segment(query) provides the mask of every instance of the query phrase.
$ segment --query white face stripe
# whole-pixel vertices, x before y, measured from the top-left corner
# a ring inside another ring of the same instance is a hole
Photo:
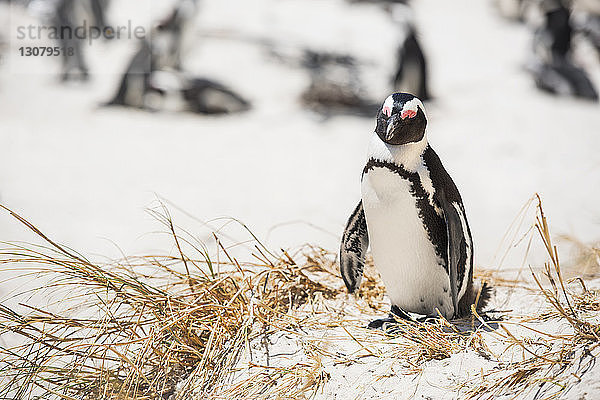
[[[383,105],[383,110],[389,109],[390,110],[390,114],[391,116],[391,111],[393,108],[394,103],[393,96],[394,95],[391,95],[387,97]]]
[[[411,100],[405,103],[403,107],[402,112],[408,111],[412,111],[416,113],[418,112],[418,110],[419,106],[421,110],[425,113],[425,109],[422,103],[419,99],[415,97]]]
[[[390,95],[385,101],[382,107],[382,110],[383,114],[387,116],[388,118],[391,117],[393,106],[393,99],[391,95]],[[388,126],[388,130],[389,132],[389,128]]]

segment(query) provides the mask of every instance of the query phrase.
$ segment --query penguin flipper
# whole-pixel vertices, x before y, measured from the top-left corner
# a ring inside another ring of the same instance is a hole
[[[349,292],[352,293],[359,287],[362,279],[366,253],[369,243],[367,227],[362,201],[361,200],[348,219],[342,238],[340,250],[340,269],[342,277]]]
[[[466,240],[464,235],[465,227],[462,226],[463,222],[459,213],[461,212],[459,204],[448,199],[444,199],[441,202],[446,224],[448,241],[448,270],[450,282],[450,287],[454,311],[454,317],[459,317],[458,287],[458,270],[461,259],[461,254],[466,245]]]

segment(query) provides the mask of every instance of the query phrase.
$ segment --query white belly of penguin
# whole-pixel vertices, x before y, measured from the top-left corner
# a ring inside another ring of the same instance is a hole
[[[421,220],[415,198],[411,193],[411,183],[395,173],[385,168],[375,168],[365,173],[362,183],[362,198],[372,253],[375,265],[382,277],[392,304],[408,312],[430,315],[437,315],[436,308],[447,318],[452,317],[453,313],[449,277],[444,268],[442,260],[438,257]]]

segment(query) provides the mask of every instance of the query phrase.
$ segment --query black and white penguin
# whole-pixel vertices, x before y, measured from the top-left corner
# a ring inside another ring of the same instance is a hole
[[[175,110],[180,111],[189,111],[201,114],[227,114],[243,112],[250,109],[250,103],[241,96],[223,84],[217,81],[196,77],[182,72],[172,71],[157,71],[150,75],[150,85],[158,95],[154,109],[161,110],[171,103],[179,103]]]
[[[402,39],[398,47],[395,71],[392,84],[394,91],[413,93],[423,101],[427,101],[431,99],[429,91],[428,72],[428,68],[426,58],[418,39],[415,24],[415,18],[411,7],[406,4],[394,4],[386,7],[392,19],[402,33]]]
[[[146,108],[146,98],[148,94],[155,92],[162,93],[153,89],[151,82],[151,74],[158,69],[156,59],[153,55],[153,49],[149,40],[144,39],[139,42],[138,47],[121,78],[117,91],[111,100],[104,104],[107,106],[128,106],[142,108]]]
[[[309,71],[311,84],[301,95],[301,100],[304,106],[316,112],[326,116],[334,114],[348,114],[362,116],[372,116],[379,106],[367,98],[361,79],[361,62],[351,55],[326,52],[318,52],[310,50],[305,50],[302,59],[302,65]]]
[[[128,106],[157,111],[167,109],[172,99],[177,111],[189,111],[201,114],[225,114],[242,112],[250,109],[250,102],[220,82],[199,77],[183,70],[181,57],[186,40],[191,32],[199,7],[199,0],[178,0],[170,14],[153,28],[151,40],[147,39],[141,40],[137,49],[121,79],[119,87],[114,97],[105,106]]]
[[[564,0],[543,0],[540,5],[540,11],[543,15],[543,25],[537,29],[534,36],[534,51],[528,66],[533,75],[536,86],[545,91],[565,96],[573,96],[588,100],[597,101],[599,97],[596,89],[585,70],[576,64],[571,54],[573,30],[571,23],[571,12]]]
[[[590,7],[582,12],[576,13],[573,19],[574,30],[582,35],[591,45],[596,51],[596,55],[600,57],[600,3],[594,3],[595,7],[590,4]]]
[[[73,34],[77,28],[83,26],[96,27],[102,30],[106,25],[106,9],[108,5],[108,0],[86,0],[82,1],[68,0],[33,0],[19,3],[25,3],[30,14],[40,19],[43,25],[54,29],[61,34],[55,35],[47,35],[58,41],[61,48],[65,49],[69,48],[73,50],[71,54],[65,51],[61,51],[61,81],[65,82],[72,80],[88,81],[89,77],[89,69],[84,54],[86,38],[77,33]]]
[[[195,19],[199,11],[199,0],[178,0],[171,13],[154,27],[153,45],[156,49],[155,54],[163,59],[156,61],[164,68],[172,68],[176,70],[182,70],[182,55],[192,40]]]
[[[181,55],[184,41],[187,40],[186,35],[190,35],[193,23],[198,11],[198,0],[177,0],[171,13],[152,28],[150,38],[140,39],[138,46],[121,78],[117,92],[113,98],[104,105],[111,106],[129,106],[141,108],[152,108],[147,105],[147,96],[156,94],[160,95],[164,94],[160,88],[152,87],[152,74],[157,71],[170,70],[181,71]]]
[[[427,121],[422,102],[412,94],[396,93],[386,99],[377,114],[377,124],[369,146],[368,159],[362,174],[362,199],[348,220],[343,236],[340,253],[340,267],[342,276],[349,292],[353,292],[360,286],[367,249],[370,243],[374,263],[381,276],[392,304],[392,313],[398,317],[411,319],[407,312],[430,316],[441,315],[448,319],[464,317],[469,314],[471,305],[478,299],[478,307],[483,307],[489,294],[486,286],[482,289],[473,285],[473,243],[462,200],[456,186],[433,149],[429,146],[425,130]],[[391,318],[373,321],[368,327],[377,328],[395,319]]]

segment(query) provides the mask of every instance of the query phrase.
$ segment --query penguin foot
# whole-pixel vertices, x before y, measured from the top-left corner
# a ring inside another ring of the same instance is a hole
[[[418,322],[423,323],[434,324],[441,320],[440,316],[434,315],[426,315],[416,319],[417,321]]]
[[[451,322],[455,329],[461,332],[471,332],[477,330],[477,329],[489,332],[493,331],[499,328],[499,324],[503,319],[501,315],[496,315],[494,311],[489,311],[479,314],[481,319],[476,319],[472,317],[455,320]]]
[[[368,324],[368,329],[381,329],[389,332],[387,325],[397,324],[399,319],[411,321],[415,320],[408,314],[396,306],[392,306],[391,311],[387,318],[378,319],[373,321]]]
[[[372,321],[367,325],[368,329],[381,329],[383,330],[384,325],[389,324],[393,324],[397,323],[397,322],[393,315],[391,313],[387,318],[377,319],[373,321]]]

